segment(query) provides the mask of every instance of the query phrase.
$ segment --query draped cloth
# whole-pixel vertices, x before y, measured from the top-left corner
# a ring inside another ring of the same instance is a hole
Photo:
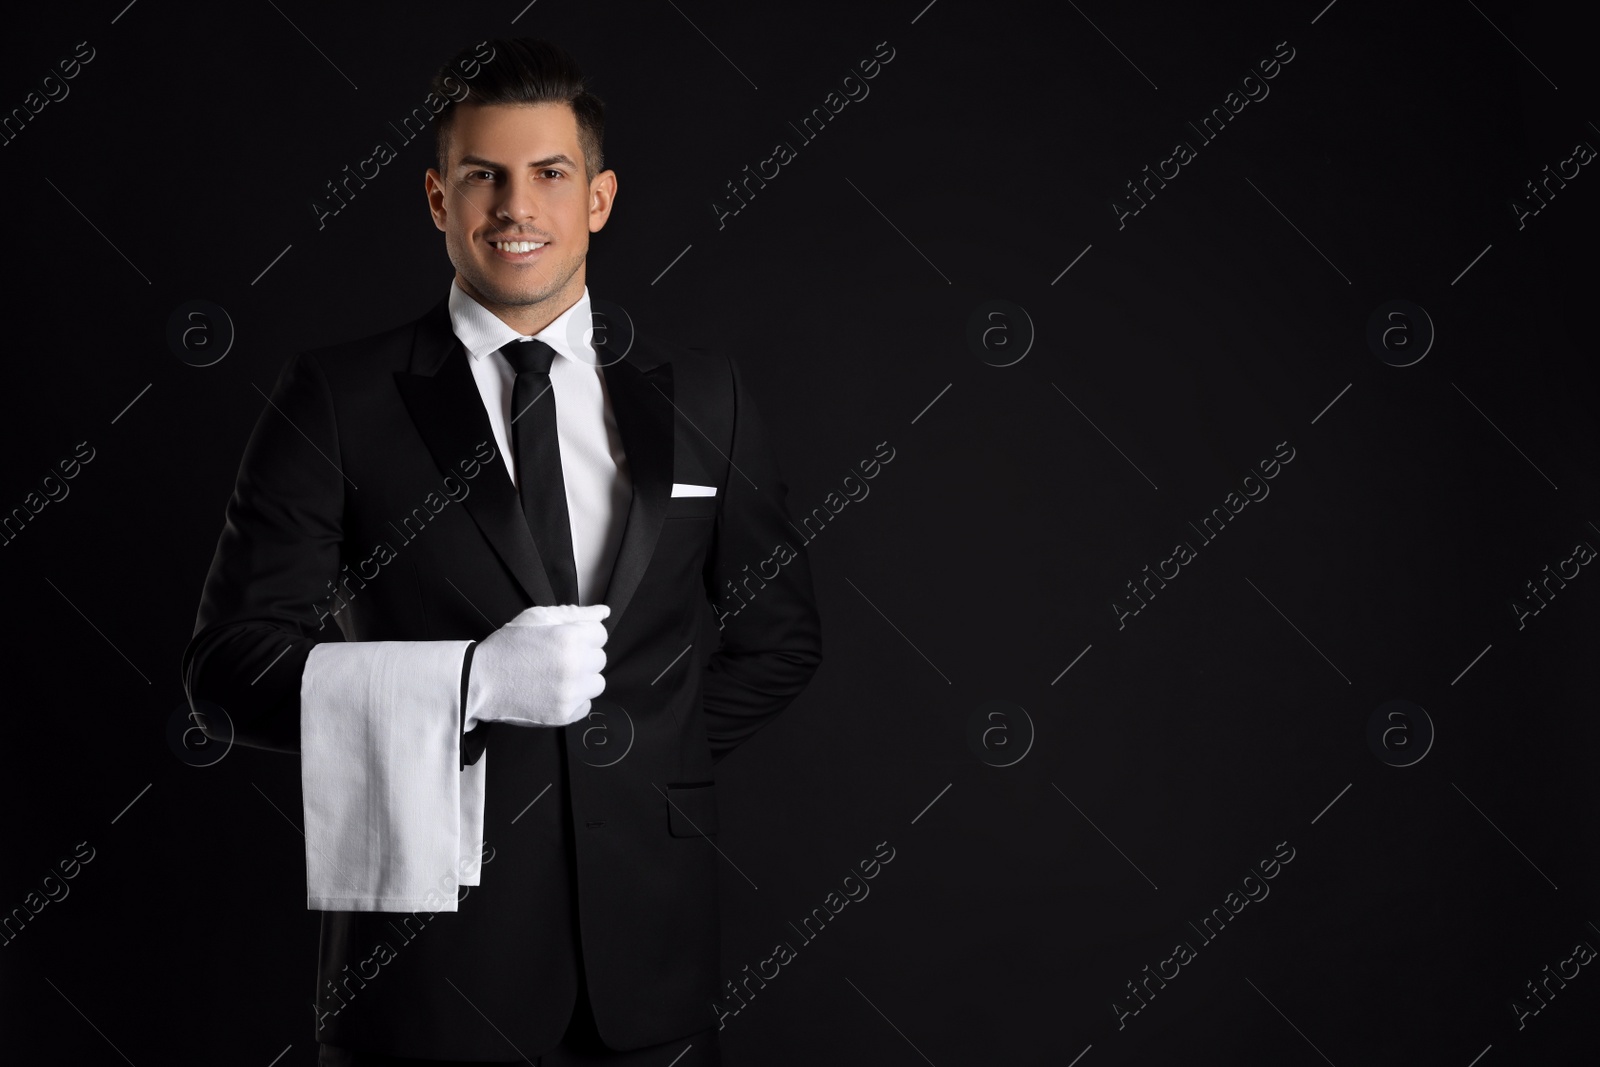
[[[483,848],[484,785],[488,753],[464,768],[460,762],[462,662],[470,640],[430,641],[325,642],[311,651],[301,683],[301,777],[304,803],[308,909],[328,911],[456,912],[458,885],[478,886]]]

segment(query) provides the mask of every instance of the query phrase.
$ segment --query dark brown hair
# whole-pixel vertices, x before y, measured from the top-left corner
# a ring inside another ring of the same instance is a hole
[[[447,174],[449,137],[456,105],[464,103],[478,105],[562,103],[570,106],[575,115],[587,179],[591,181],[603,168],[604,103],[586,88],[581,69],[570,54],[550,42],[529,38],[489,40],[459,52],[445,63],[432,78],[431,89],[446,102],[436,119],[436,138],[440,174]]]

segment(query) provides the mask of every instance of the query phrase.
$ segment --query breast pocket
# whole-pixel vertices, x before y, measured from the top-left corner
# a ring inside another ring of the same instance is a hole
[[[701,518],[713,518],[717,512],[718,498],[714,495],[706,496],[676,496],[669,498],[665,516],[668,519]]]
[[[669,784],[666,788],[669,833],[675,837],[712,836],[718,832],[718,822],[714,782],[676,785]]]

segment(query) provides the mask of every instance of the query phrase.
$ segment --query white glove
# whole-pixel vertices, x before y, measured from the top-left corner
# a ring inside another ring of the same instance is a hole
[[[503,722],[524,726],[563,726],[582,720],[590,712],[591,700],[605,689],[601,671],[607,661],[603,649],[608,634],[601,621],[610,614],[608,604],[586,605],[531,606],[483,640],[474,648],[469,669],[464,729],[470,729],[480,722]]]

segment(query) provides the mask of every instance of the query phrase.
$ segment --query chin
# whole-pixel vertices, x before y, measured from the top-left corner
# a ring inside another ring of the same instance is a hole
[[[480,292],[495,303],[507,306],[519,306],[537,303],[548,295],[543,286],[529,285],[510,287],[500,284],[490,283],[477,286]]]

